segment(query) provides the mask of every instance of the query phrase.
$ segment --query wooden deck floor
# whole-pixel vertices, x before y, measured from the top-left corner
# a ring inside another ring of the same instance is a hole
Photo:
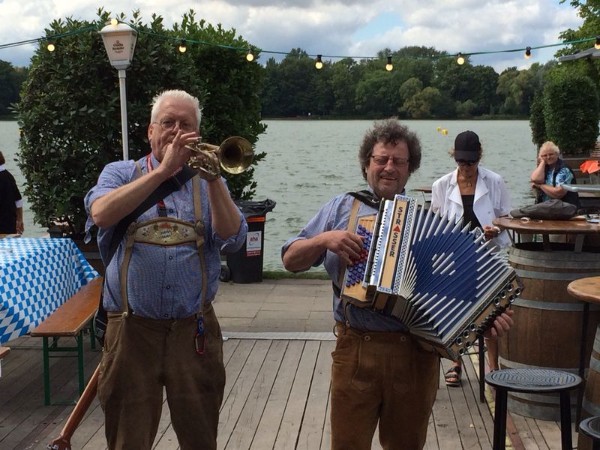
[[[224,344],[227,379],[225,395],[220,417],[219,448],[228,450],[249,449],[305,449],[329,449],[329,386],[331,357],[334,341],[300,333],[297,338],[279,339],[256,339],[249,335],[242,338],[228,338]],[[23,337],[9,343],[12,352],[3,360],[0,381],[0,449],[44,449],[60,432],[73,406],[43,406],[43,395],[41,339]],[[426,449],[490,449],[493,431],[492,409],[493,404],[491,391],[486,391],[488,402],[480,403],[477,375],[471,359],[464,363],[465,373],[461,388],[447,388],[442,379],[430,423]],[[510,448],[549,450],[560,449],[560,431],[557,423],[524,418],[513,414],[509,420]],[[105,449],[103,413],[95,400],[72,440],[72,449]],[[52,359],[53,398],[70,398],[76,389],[76,373],[73,359]],[[177,449],[177,440],[170,424],[168,408],[165,404],[154,449]],[[99,361],[100,353],[86,349],[86,375],[90,375]],[[450,363],[444,360],[442,374]],[[372,449],[381,449],[375,439]],[[576,446],[577,436],[574,432],[573,441]]]

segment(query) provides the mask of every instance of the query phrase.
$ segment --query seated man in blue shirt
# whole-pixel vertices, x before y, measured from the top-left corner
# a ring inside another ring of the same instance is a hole
[[[246,241],[247,225],[243,215],[232,200],[224,180],[218,175],[203,174],[203,180],[197,176],[142,214],[130,226],[106,269],[103,306],[109,312],[98,384],[98,396],[105,415],[106,436],[109,449],[136,448],[151,448],[158,429],[165,388],[173,426],[181,449],[216,449],[219,408],[223,397],[225,378],[220,327],[211,304],[218,288],[220,269],[220,251],[235,252]],[[106,255],[116,225],[146,199],[159,185],[179,171],[192,155],[189,146],[198,141],[201,112],[198,99],[183,91],[164,91],[154,99],[148,131],[151,153],[137,161],[119,161],[106,166],[84,200],[89,215],[88,229],[94,224],[99,227],[98,242],[101,255]]]

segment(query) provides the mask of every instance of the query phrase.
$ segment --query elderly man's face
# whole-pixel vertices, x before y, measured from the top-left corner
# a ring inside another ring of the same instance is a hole
[[[193,132],[194,131],[198,132],[198,124],[196,120],[194,105],[190,102],[179,98],[170,97],[164,99],[160,106],[157,116],[157,121],[150,124],[148,131],[148,137],[151,144],[152,152],[157,159],[161,162],[166,151],[166,147],[173,139],[180,129],[185,133]]]

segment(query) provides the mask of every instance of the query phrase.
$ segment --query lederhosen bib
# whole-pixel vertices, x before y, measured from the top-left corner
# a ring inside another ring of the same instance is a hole
[[[200,305],[198,315],[201,319],[206,300],[207,282],[207,274],[205,257],[202,249],[204,242],[204,223],[202,219],[202,207],[200,177],[197,175],[192,178],[193,199],[195,224],[178,219],[167,217],[160,217],[141,222],[132,222],[126,231],[124,255],[120,270],[120,290],[122,302],[122,315],[126,318],[129,312],[127,286],[128,270],[134,244],[139,243],[162,246],[180,245],[195,242],[199,255],[202,283]],[[136,162],[138,176],[143,175],[140,165]]]

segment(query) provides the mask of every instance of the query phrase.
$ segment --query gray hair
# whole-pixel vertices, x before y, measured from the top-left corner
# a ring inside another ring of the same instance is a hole
[[[168,98],[175,98],[190,102],[194,106],[196,118],[198,128],[201,122],[202,110],[198,99],[185,91],[181,90],[167,90],[160,93],[154,97],[152,103],[151,118],[151,122],[156,122],[158,118],[157,116],[163,101]]]
[[[559,148],[554,142],[550,141],[546,141],[540,146],[539,153],[541,153],[541,151],[545,149],[553,151],[558,157],[560,154],[560,150]]]

